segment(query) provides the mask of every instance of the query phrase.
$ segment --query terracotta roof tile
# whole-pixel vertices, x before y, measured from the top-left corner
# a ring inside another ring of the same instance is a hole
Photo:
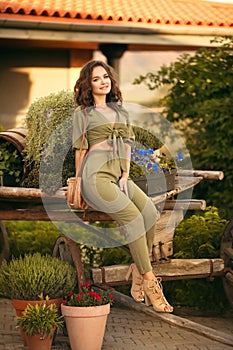
[[[36,17],[49,18],[70,18],[77,22],[80,18],[89,22],[95,20],[107,22],[116,24],[124,22],[161,24],[174,25],[200,26],[233,27],[233,5],[227,4],[213,3],[202,0],[129,0],[65,0],[12,0],[4,1],[0,0],[0,15],[2,18],[5,14],[18,15],[22,15],[22,20],[25,15],[33,16],[36,20]]]

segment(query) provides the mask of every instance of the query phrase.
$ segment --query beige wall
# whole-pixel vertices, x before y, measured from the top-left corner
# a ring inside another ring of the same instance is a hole
[[[91,59],[101,59],[106,61],[105,56],[99,51],[84,50],[78,49],[72,50],[52,49],[54,50],[42,49],[29,49],[23,50],[9,49],[0,54],[0,123],[6,129],[23,126],[24,118],[31,103],[36,99],[54,92],[67,89],[72,91],[80,70],[84,63]],[[151,91],[143,85],[133,85],[133,80],[140,75],[143,75],[149,72],[155,72],[164,64],[166,65],[175,60],[184,52],[174,51],[138,52],[134,52],[126,51],[121,59],[119,77],[120,85],[124,100],[130,102],[155,106],[156,102],[165,91]]]
[[[12,49],[4,52],[0,57],[0,124],[6,129],[23,126],[25,116],[30,105],[35,99],[45,96],[53,92],[57,92],[61,90],[73,90],[73,87],[79,73],[79,69],[87,59],[92,57],[90,55],[80,54],[80,49],[77,55],[78,59],[75,59],[75,55],[68,50],[16,50]],[[80,59],[83,55],[84,59]]]

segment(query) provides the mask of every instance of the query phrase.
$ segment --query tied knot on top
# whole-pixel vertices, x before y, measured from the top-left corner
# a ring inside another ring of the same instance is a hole
[[[113,156],[119,158],[120,160],[122,169],[125,170],[126,165],[125,164],[126,156],[126,152],[124,143],[123,138],[125,135],[125,131],[122,129],[116,129],[114,128],[108,137],[108,144],[113,147]]]

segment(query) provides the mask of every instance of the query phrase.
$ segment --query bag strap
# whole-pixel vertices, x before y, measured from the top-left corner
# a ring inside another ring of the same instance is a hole
[[[79,172],[81,167],[81,155],[83,148],[84,143],[86,135],[86,131],[88,115],[86,111],[85,110],[84,124],[82,138],[79,150],[80,153],[78,165],[78,169],[76,169],[76,178],[80,177],[79,176]]]
[[[88,115],[86,111],[85,112],[84,125],[83,130],[82,139],[80,147],[80,151],[82,151],[83,146],[86,134],[86,130],[87,122]]]

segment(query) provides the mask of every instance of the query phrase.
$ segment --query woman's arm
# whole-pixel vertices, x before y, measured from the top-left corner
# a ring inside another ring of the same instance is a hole
[[[129,144],[125,143],[126,157],[126,171],[123,172],[122,175],[121,179],[119,181],[119,186],[121,191],[123,191],[128,197],[128,191],[127,182],[129,175],[130,168],[131,150],[131,146]]]
[[[122,177],[128,179],[130,170],[131,153],[131,146],[129,144],[125,143],[126,157],[126,171],[122,173]]]

